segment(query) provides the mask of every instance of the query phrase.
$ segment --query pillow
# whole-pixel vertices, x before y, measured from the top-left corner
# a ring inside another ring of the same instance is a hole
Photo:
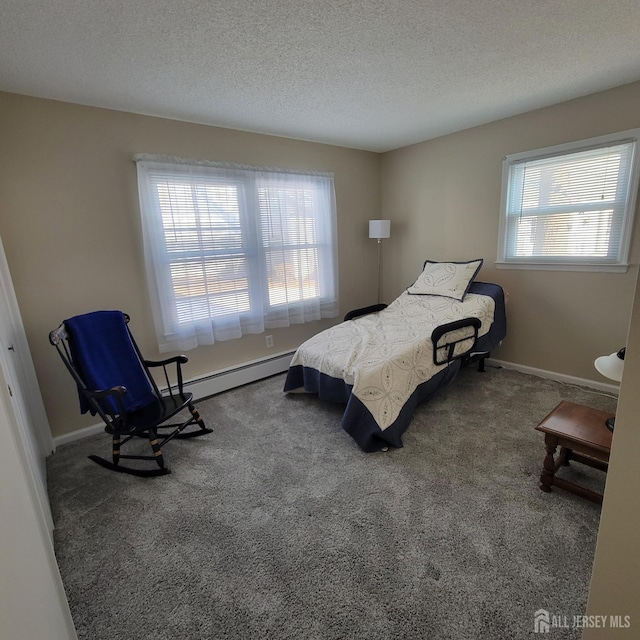
[[[459,301],[463,301],[472,282],[483,264],[483,258],[466,262],[441,262],[425,261],[424,269],[414,284],[407,289],[408,293],[416,295],[438,295],[453,298]]]

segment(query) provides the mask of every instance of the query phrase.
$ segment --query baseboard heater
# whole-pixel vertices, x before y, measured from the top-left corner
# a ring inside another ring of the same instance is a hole
[[[287,371],[292,358],[295,352],[291,351],[277,354],[271,357],[247,362],[242,364],[217,371],[213,373],[191,379],[185,380],[184,389],[192,393],[196,401],[210,397],[222,392]],[[104,424],[100,423],[83,428],[76,431],[53,438],[54,448],[70,442],[91,436],[104,430]],[[167,387],[159,389],[164,392]]]
[[[287,371],[295,351],[278,354],[266,359],[261,359],[249,362],[185,381],[184,385],[185,389],[192,393],[195,400],[204,399],[222,392]]]

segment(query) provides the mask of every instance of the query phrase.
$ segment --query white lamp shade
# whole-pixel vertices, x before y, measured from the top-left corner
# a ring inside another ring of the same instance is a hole
[[[620,382],[622,378],[624,364],[624,360],[619,357],[617,353],[613,353],[607,356],[600,356],[595,360],[594,365],[598,372],[610,379]]]
[[[390,237],[390,220],[369,220],[369,238],[374,238],[378,239]]]

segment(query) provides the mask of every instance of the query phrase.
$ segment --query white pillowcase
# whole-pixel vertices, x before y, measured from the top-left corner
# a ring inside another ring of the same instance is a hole
[[[466,262],[435,262],[427,260],[423,271],[413,285],[407,289],[408,293],[418,295],[436,295],[448,297],[463,301],[472,282],[483,264],[483,258]]]

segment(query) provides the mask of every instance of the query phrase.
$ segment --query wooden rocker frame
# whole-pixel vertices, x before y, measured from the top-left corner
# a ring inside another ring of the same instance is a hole
[[[206,427],[193,403],[193,395],[183,390],[182,365],[188,361],[187,356],[181,355],[158,361],[150,361],[143,358],[129,328],[129,315],[123,314],[129,336],[142,368],[152,387],[156,400],[135,411],[126,411],[123,400],[128,390],[123,386],[117,386],[107,389],[88,389],[73,361],[70,345],[73,340],[63,323],[49,334],[49,341],[54,346],[77,385],[80,394],[86,401],[92,412],[99,414],[105,424],[105,431],[112,435],[112,461],[90,454],[89,459],[110,470],[142,477],[150,477],[169,474],[170,470],[165,464],[162,447],[174,438],[191,438],[211,433],[212,429]],[[152,451],[151,455],[122,454],[122,447],[135,437],[148,438]],[[149,369],[162,367],[169,395],[162,395]],[[122,465],[120,461],[129,459],[153,461],[158,468],[143,469]],[[180,422],[166,423],[186,408],[190,412],[189,418]],[[100,400],[112,397],[118,410],[111,413]],[[170,384],[168,368],[171,364],[175,366],[177,385]],[[185,428],[195,424],[199,429],[183,433]]]

